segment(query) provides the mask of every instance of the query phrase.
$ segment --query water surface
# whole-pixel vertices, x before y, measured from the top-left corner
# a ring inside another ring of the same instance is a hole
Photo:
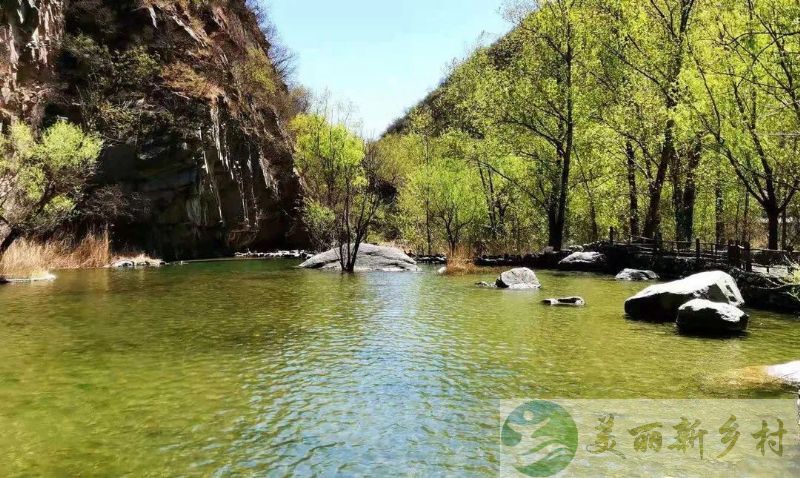
[[[497,470],[498,400],[536,398],[669,398],[790,397],[789,393],[733,390],[708,379],[735,368],[796,360],[800,351],[800,323],[787,316],[754,311],[749,334],[740,338],[717,340],[677,336],[673,326],[630,322],[622,314],[623,300],[644,287],[599,276],[540,272],[544,291],[521,292],[476,289],[474,282],[492,277],[441,277],[430,269],[418,274],[373,273],[349,277],[333,273],[297,270],[285,261],[235,261],[170,267],[151,271],[63,271],[53,284],[0,286],[0,476],[37,475],[227,476],[394,475],[491,475]],[[588,308],[551,308],[538,304],[542,298],[575,295],[586,297]]]

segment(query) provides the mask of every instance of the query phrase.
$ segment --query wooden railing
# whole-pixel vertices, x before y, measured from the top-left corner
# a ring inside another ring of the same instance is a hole
[[[683,241],[664,241],[661,237],[651,238],[632,236],[627,239],[627,245],[643,255],[659,255],[691,258],[712,265],[717,264],[740,268],[749,271],[758,268],[765,269],[768,273],[771,269],[786,268],[788,273],[794,273],[793,269],[800,261],[800,253],[792,251],[786,251],[752,248],[749,242],[729,241],[727,245],[712,243],[705,243],[698,239],[693,242]],[[615,244],[616,238],[616,232],[612,227],[609,234],[610,243]]]

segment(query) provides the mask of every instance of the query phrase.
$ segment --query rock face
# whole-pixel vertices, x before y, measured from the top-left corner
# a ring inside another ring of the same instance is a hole
[[[735,278],[744,298],[750,306],[762,309],[790,313],[800,313],[800,284],[792,283],[777,277],[755,272],[746,272],[735,268],[730,274]]]
[[[269,58],[271,46],[260,30],[258,20],[243,0],[177,2],[169,0],[7,0],[0,10],[0,124],[19,119],[38,127],[62,116],[77,124],[93,124],[105,141],[94,186],[131,212],[114,218],[113,240],[167,259],[203,257],[224,254],[247,248],[274,249],[303,243],[302,227],[295,227],[295,213],[301,185],[294,171],[292,145],[285,126],[294,108],[289,92]]]
[[[729,334],[742,332],[747,329],[749,318],[747,314],[735,306],[725,303],[712,302],[704,299],[694,299],[681,306],[678,311],[677,324],[679,331],[686,334]]]
[[[606,267],[607,263],[606,256],[598,252],[576,252],[559,261],[559,269],[578,271],[601,271]]]
[[[739,306],[745,303],[733,277],[721,271],[711,271],[694,275],[681,280],[649,287],[625,302],[625,311],[629,317],[636,320],[659,321],[676,321],[679,308],[684,304],[694,299],[702,299]]]
[[[496,281],[496,286],[503,289],[522,290],[537,289],[541,287],[541,285],[533,270],[526,268],[516,268],[502,273]]]
[[[655,272],[646,270],[629,269],[625,269],[616,276],[616,280],[625,281],[649,281],[658,280],[659,276]]]
[[[580,297],[568,297],[566,298],[552,298],[543,300],[542,303],[546,305],[557,306],[582,307],[586,305],[586,303],[584,299]]]
[[[399,249],[368,244],[360,244],[355,266],[356,272],[377,271],[386,271],[395,272],[419,270],[415,261]],[[339,251],[337,247],[326,252],[314,256],[303,263],[298,267],[309,269],[342,270],[339,261]]]

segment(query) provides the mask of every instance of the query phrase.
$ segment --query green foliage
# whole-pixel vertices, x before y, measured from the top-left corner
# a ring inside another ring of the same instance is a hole
[[[341,123],[331,123],[321,114],[300,114],[293,120],[291,127],[296,139],[296,164],[305,185],[306,195],[303,214],[317,247],[323,248],[336,244],[344,253],[341,257],[342,271],[352,272],[357,254],[355,247],[366,239],[375,220],[382,202],[377,189],[380,160],[376,149],[365,142]]]
[[[92,173],[103,143],[95,136],[84,132],[78,127],[61,120],[46,130],[38,141],[27,124],[13,123],[7,134],[0,136],[0,222],[21,233],[51,229],[64,221],[73,213],[76,202],[82,198],[86,182]]]

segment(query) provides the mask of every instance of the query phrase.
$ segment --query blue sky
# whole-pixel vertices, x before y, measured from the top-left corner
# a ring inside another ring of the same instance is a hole
[[[504,0],[261,0],[267,7],[284,43],[298,55],[298,81],[318,93],[328,88],[334,100],[352,102],[363,122],[364,133],[373,137],[381,134],[389,124],[426,95],[445,76],[446,68],[453,58],[463,57],[485,32],[493,40],[510,28],[499,13]]]

